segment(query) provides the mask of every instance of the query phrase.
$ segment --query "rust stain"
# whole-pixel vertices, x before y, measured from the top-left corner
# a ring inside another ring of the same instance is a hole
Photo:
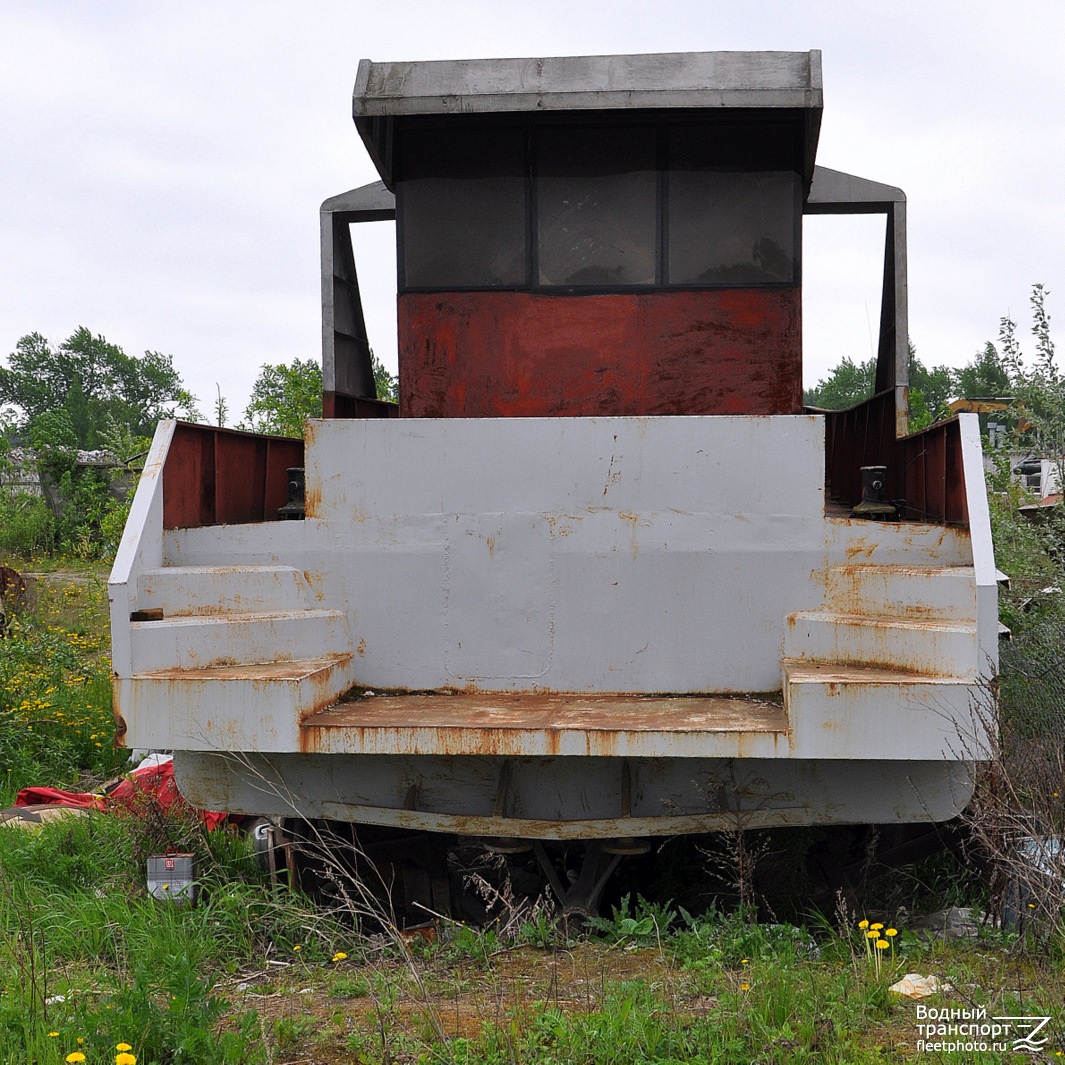
[[[543,517],[549,527],[551,536],[566,537],[573,531],[573,527],[568,524],[564,524],[560,516],[555,514],[545,513]],[[583,520],[583,516],[579,515],[563,515],[562,517],[567,521],[571,521],[578,522]],[[607,510],[608,508],[595,508]]]
[[[487,536],[486,540],[488,549],[489,559],[494,558],[495,544],[495,534]]]
[[[639,544],[637,536],[637,530],[639,522],[639,515],[633,512],[619,511],[618,518],[630,525],[630,545],[633,562],[637,559],[639,552]]]
[[[122,714],[120,704],[120,678],[114,675],[112,684],[113,692],[113,718],[115,725],[115,734],[113,740],[113,747],[118,748],[126,746],[125,740],[127,732],[127,724]]]
[[[847,559],[853,559],[859,557],[870,557],[873,553],[876,547],[876,543],[860,538],[847,545],[845,551],[845,555]]]
[[[304,508],[306,518],[315,518],[320,516],[321,504],[322,500],[321,493],[321,485],[317,481],[307,483],[305,487]]]
[[[322,580],[321,575],[304,570],[303,575],[305,581],[315,597],[316,600],[320,602],[324,601],[325,595],[322,585]]]
[[[357,654],[361,657],[365,655],[366,646],[366,642],[364,638],[360,638],[356,646]]]

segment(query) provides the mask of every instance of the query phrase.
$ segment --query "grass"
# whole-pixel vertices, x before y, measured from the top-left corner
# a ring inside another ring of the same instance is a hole
[[[918,1049],[918,1005],[887,990],[906,971],[934,975],[952,988],[926,1001],[937,1008],[986,1009],[989,1016],[1056,1013],[1065,993],[1060,966],[1052,955],[1026,950],[1016,935],[989,930],[972,942],[932,943],[901,928],[875,965],[855,914],[835,925],[823,917],[807,925],[753,923],[742,913],[693,915],[636,899],[579,937],[556,930],[551,943],[534,923],[509,935],[444,923],[434,942],[356,933],[350,922],[325,917],[300,895],[264,883],[243,841],[218,832],[195,838],[202,902],[190,910],[150,900],[138,856],[146,829],[140,820],[94,813],[29,832],[0,830],[0,1065],[61,1063],[69,1053],[85,1053],[87,1062],[112,1062],[119,1042],[128,1042],[141,1065],[212,1062],[269,1065],[426,1062],[541,1063],[669,1063],[955,1061],[1003,1060],[1003,1055],[927,1054]],[[1044,1060],[1053,1060],[1061,1035],[1055,1028]]]
[[[1065,996],[1060,929],[1043,940],[989,929],[972,942],[932,943],[906,929],[918,897],[927,908],[963,902],[956,868],[939,857],[874,885],[876,914],[809,915],[792,923],[756,922],[749,911],[692,913],[631,893],[578,936],[560,929],[543,910],[483,930],[441,921],[432,940],[405,937],[383,921],[360,933],[357,909],[325,915],[296,891],[273,887],[263,878],[244,838],[204,830],[196,816],[145,809],[137,815],[84,814],[31,831],[0,827],[0,1065],[62,1065],[70,1058],[109,1065],[128,1053],[141,1065],[399,1065],[403,1063],[697,1063],[777,1063],[968,1062],[1009,1060],[1005,1053],[920,1050],[919,1008],[986,1010],[989,1016],[1052,1015],[1040,1061],[1058,1061],[1065,1044],[1060,1023]],[[0,642],[0,785],[8,805],[19,788],[32,784],[95,785],[121,770],[126,753],[113,750],[106,635],[106,600],[102,577],[56,572],[37,585],[37,597]],[[172,844],[196,854],[200,902],[187,910],[151,899],[145,887],[145,858]],[[945,989],[921,1004],[893,994],[888,987],[906,972],[938,977]],[[889,922],[899,931],[878,951],[858,921]],[[354,889],[340,899],[366,900]]]

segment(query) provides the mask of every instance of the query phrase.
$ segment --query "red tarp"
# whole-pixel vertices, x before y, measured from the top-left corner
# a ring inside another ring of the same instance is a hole
[[[109,812],[122,811],[136,813],[148,806],[164,810],[192,811],[179,792],[174,778],[173,761],[166,761],[136,770],[104,795],[69,791],[48,787],[33,787],[22,789],[17,795],[15,806],[57,805],[78,808],[94,809]],[[201,811],[199,816],[210,830],[225,823],[228,815],[224,813]]]

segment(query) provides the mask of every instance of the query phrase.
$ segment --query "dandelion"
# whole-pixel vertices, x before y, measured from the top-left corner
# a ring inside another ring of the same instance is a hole
[[[132,1046],[125,1042],[121,1042],[116,1045],[116,1050],[120,1052],[128,1052],[132,1050]]]
[[[894,937],[898,934],[897,929],[893,928],[889,928],[885,930],[885,936],[890,938]]]
[[[865,933],[866,939],[874,940],[879,938],[879,933],[875,930],[871,929]]]
[[[875,944],[875,947],[879,950],[884,950],[889,948],[890,944],[886,939],[878,939]]]
[[[741,964],[745,965],[749,963],[749,959],[747,958],[742,958],[741,960]]]
[[[115,1055],[115,1065],[136,1065],[138,1059],[131,1053],[125,1052],[121,1052]]]
[[[58,1031],[50,1031],[47,1033],[48,1037],[56,1037],[60,1034],[59,1033]]]
[[[64,1060],[71,1065],[77,1065],[77,1063],[83,1063],[87,1060],[85,1054],[79,1051],[74,1051],[67,1055]]]
[[[869,926],[871,930],[880,930],[884,927],[883,923],[878,922],[872,924]]]
[[[332,960],[334,963],[339,962],[345,960],[348,956],[345,952],[339,951],[334,954]]]
[[[740,984],[740,991],[746,992],[750,990],[751,985],[745,982]]]
[[[858,928],[863,930],[868,928],[869,924],[868,920],[863,920],[858,923]]]
[[[293,947],[293,952],[297,952],[301,951],[302,948],[300,944],[298,944]]]

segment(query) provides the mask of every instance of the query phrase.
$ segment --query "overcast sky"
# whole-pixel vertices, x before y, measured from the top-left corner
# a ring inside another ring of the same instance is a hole
[[[1033,282],[1045,283],[1056,326],[1065,313],[1065,2],[832,2],[657,2],[353,0],[141,3],[0,0],[0,359],[29,331],[60,342],[82,324],[133,354],[167,352],[207,413],[219,386],[238,418],[261,363],[320,357],[318,207],[324,198],[377,179],[350,119],[350,97],[358,61],[710,50],[822,49],[825,101],[818,163],[903,188],[909,199],[910,335],[925,363],[960,365],[997,334],[999,317],[1010,312],[1029,336],[1028,293]],[[816,218],[805,222],[804,374],[811,384],[846,355],[868,358],[878,315],[883,221]],[[357,226],[357,257],[372,345],[388,365],[395,366],[395,264],[389,225]]]

